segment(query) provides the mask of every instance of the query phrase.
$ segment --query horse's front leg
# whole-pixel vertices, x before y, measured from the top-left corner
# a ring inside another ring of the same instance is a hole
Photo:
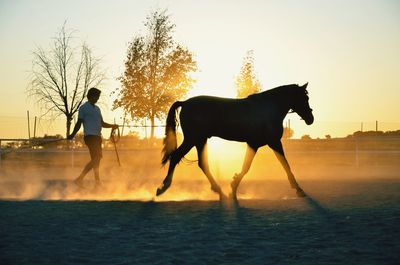
[[[306,195],[302,188],[301,188],[297,182],[293,173],[292,172],[288,162],[284,154],[283,148],[281,143],[280,141],[271,145],[270,146],[273,150],[277,158],[280,162],[286,172],[289,181],[292,188],[296,189],[296,193],[298,197],[305,197]]]
[[[207,146],[206,144],[207,140],[201,140],[203,141],[199,141],[199,142],[196,146],[198,154],[198,164],[209,181],[211,185],[211,190],[219,194],[220,198],[220,200],[224,200],[228,197],[224,194],[221,188],[216,182],[210,171],[208,161],[208,157]]]
[[[247,148],[245,158],[243,163],[241,172],[235,174],[231,183],[231,186],[232,192],[230,195],[231,199],[237,200],[237,190],[240,183],[245,174],[247,174],[249,170],[255,155],[257,151],[257,148],[252,147],[248,145],[247,144]]]

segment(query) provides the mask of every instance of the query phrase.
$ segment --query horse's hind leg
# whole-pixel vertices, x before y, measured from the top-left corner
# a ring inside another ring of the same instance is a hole
[[[171,157],[168,172],[166,177],[163,182],[163,183],[157,190],[156,195],[158,196],[164,193],[170,186],[172,181],[174,170],[176,166],[179,162],[190,150],[194,145],[191,142],[184,140],[182,144],[171,154]]]
[[[210,171],[208,161],[208,157],[207,146],[206,144],[207,140],[205,139],[196,144],[196,148],[198,153],[198,164],[201,169],[208,179],[211,185],[211,190],[219,194],[221,200],[225,199],[226,197],[221,188],[216,182]]]
[[[281,143],[279,140],[279,142],[269,146],[273,149],[273,150],[277,158],[278,159],[285,170],[288,177],[288,179],[292,188],[296,189],[296,192],[299,197],[305,197],[306,195],[304,191],[302,189],[297,182],[293,173],[292,172],[288,162],[284,154],[283,148]]]
[[[246,153],[241,172],[240,173],[236,173],[232,180],[231,185],[232,190],[231,197],[235,200],[237,200],[237,189],[241,181],[245,174],[247,174],[249,170],[253,160],[258,148],[252,147],[248,144],[247,147]]]

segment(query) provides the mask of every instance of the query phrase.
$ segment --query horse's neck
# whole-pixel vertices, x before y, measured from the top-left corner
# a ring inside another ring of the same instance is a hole
[[[287,94],[283,95],[282,94],[281,92],[274,90],[276,91],[266,91],[259,94],[256,94],[247,98],[247,100],[253,100],[259,104],[260,104],[267,107],[267,111],[271,111],[270,107],[274,109],[275,116],[275,120],[278,121],[283,121],[286,116],[290,110],[291,109],[290,98]]]
[[[287,115],[290,110],[290,107],[286,106],[281,106],[280,113],[280,119],[283,123],[283,121]]]
[[[278,110],[278,114],[279,120],[283,122],[284,119],[290,110],[291,108],[288,97],[284,97],[281,95],[275,95],[275,97],[273,100],[275,103]]]

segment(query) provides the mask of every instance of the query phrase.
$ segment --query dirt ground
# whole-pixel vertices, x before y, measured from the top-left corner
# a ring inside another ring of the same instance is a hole
[[[161,153],[159,149],[119,150],[121,166],[117,163],[115,151],[111,149],[104,150],[100,170],[103,189],[94,193],[90,191],[94,183],[91,171],[85,178],[85,185],[89,188],[83,191],[76,188],[71,181],[78,175],[89,158],[89,154],[84,150],[67,151],[57,150],[38,150],[23,152],[13,152],[8,154],[1,160],[0,169],[0,198],[69,200],[80,199],[115,200],[218,200],[217,196],[211,192],[209,183],[204,175],[197,165],[197,154],[192,150],[176,168],[173,182],[169,190],[160,197],[154,198],[156,188],[162,183],[167,171],[167,167],[161,167]],[[389,152],[365,151],[361,152],[320,150],[302,151],[290,149],[285,153],[299,184],[307,191],[307,186],[313,183],[338,182],[348,183],[372,180],[400,180],[400,152]],[[291,196],[295,193],[290,189],[285,172],[270,149],[263,147],[257,154],[249,172],[244,178],[238,191],[239,198],[246,199],[255,199],[278,198],[284,196]],[[240,171],[245,151],[245,145],[232,145],[220,150],[218,146],[211,146],[209,153],[210,168],[215,178],[226,194],[230,194],[230,182],[235,173]]]

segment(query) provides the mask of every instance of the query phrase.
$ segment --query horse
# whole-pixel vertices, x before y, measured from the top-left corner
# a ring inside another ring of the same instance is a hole
[[[206,144],[208,138],[215,136],[231,141],[246,142],[247,148],[241,172],[234,175],[231,185],[231,197],[237,201],[236,192],[243,177],[249,170],[258,148],[267,145],[272,149],[286,172],[291,188],[296,189],[297,196],[306,197],[305,193],[297,182],[285,156],[281,141],[283,130],[283,120],[289,112],[295,112],[309,125],[313,124],[314,118],[310,105],[307,88],[308,82],[302,86],[292,84],[278,87],[251,95],[243,99],[236,99],[207,96],[197,96],[184,101],[176,101],[170,108],[166,120],[165,136],[163,142],[163,151],[162,166],[169,162],[169,166],[167,175],[156,192],[157,196],[161,195],[170,187],[175,167],[180,161],[192,148],[196,146],[198,157],[198,165],[211,183],[211,190],[219,194],[221,200],[228,198],[212,176],[209,168]],[[177,149],[176,128],[177,122],[176,115],[178,107],[182,107],[179,116],[184,138],[182,143]]]

